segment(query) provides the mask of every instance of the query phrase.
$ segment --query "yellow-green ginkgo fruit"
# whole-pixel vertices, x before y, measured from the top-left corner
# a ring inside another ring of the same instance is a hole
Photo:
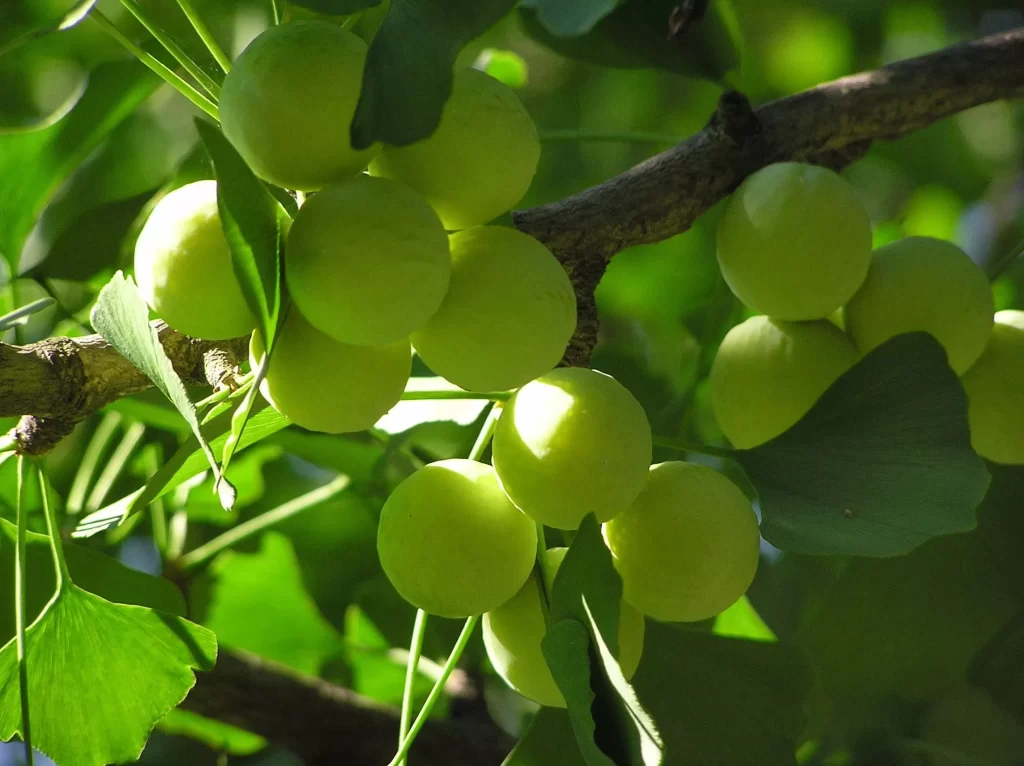
[[[544,607],[542,603],[538,577],[535,572],[512,599],[483,615],[483,639],[488,656],[496,671],[509,686],[524,696],[546,706],[564,708],[566,704],[545,660],[541,646],[546,630]],[[638,667],[643,649],[644,629],[644,616],[623,600],[620,607],[618,639],[620,668],[627,679],[631,678]],[[545,567],[546,587],[549,594],[567,548],[553,548],[545,552]]]
[[[712,409],[722,430],[735,447],[742,448],[754,447],[781,434],[800,420],[834,381],[857,361],[858,356],[850,340],[831,321],[785,322],[757,315],[732,328],[722,342],[713,363],[709,380]]]
[[[603,526],[604,535],[624,584],[624,599],[646,615],[662,621],[699,621],[713,616],[729,607],[744,594],[754,578],[759,558],[759,534],[757,518],[748,499],[738,487],[722,474],[706,466],[674,461],[651,466],[647,484],[630,508]]]

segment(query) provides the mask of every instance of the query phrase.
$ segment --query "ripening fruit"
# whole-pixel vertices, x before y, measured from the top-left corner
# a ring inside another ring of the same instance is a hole
[[[433,371],[466,390],[495,391],[517,388],[556,366],[576,326],[576,298],[568,276],[555,257],[537,240],[514,229],[480,225],[450,236],[452,267],[450,288],[438,312],[411,338],[414,348]]]
[[[651,430],[642,407],[628,390],[607,374],[583,368],[557,368],[520,388],[506,404],[496,428],[493,443],[493,464],[509,497],[522,511],[543,524],[562,529],[576,529],[587,514],[593,512],[602,523],[624,510],[637,496],[645,481],[652,454]]]
[[[648,481],[631,507],[604,526],[604,535],[623,581],[624,599],[646,615],[662,621],[696,621],[710,618],[729,607],[746,592],[756,572],[759,555],[759,534],[757,518],[745,494],[725,476],[706,466],[674,461],[651,466]]]
[[[994,462],[1008,464],[1024,464],[1024,311],[1006,310],[995,314],[993,327],[985,351],[963,376],[962,381],[968,396],[969,406],[968,411],[972,444],[978,454]]]
[[[452,230],[483,224],[512,208],[528,190],[540,157],[540,145],[535,125],[512,89],[475,68],[455,71],[452,94],[445,106],[439,126],[430,137],[408,146],[401,147],[385,146],[371,164],[370,174],[399,180],[423,194],[438,213],[446,228]]]
[[[759,445],[781,434],[801,419],[833,382],[857,361],[857,352],[848,338],[833,324],[827,320],[804,322],[785,322],[757,315],[732,328],[722,342],[713,363],[709,379],[712,409],[722,430],[736,448],[745,449]]]
[[[140,292],[153,311],[176,330],[196,338],[219,340],[248,335],[256,324],[233,270],[229,247],[221,226],[217,203],[217,183],[211,179],[192,183],[172,191],[157,203],[141,231],[135,247],[134,270]]]
[[[483,639],[488,656],[497,673],[516,691],[542,705],[565,708],[566,704],[545,660],[541,646],[546,630],[544,610],[541,602],[537,575],[531,575],[521,589],[512,599],[483,616]],[[643,648],[644,630],[644,617],[634,608],[622,600],[620,610],[618,635],[620,668],[627,679],[631,678],[638,667]],[[555,548],[545,551],[546,586],[550,594],[554,579],[568,548]]]
[[[438,309],[448,288],[451,266],[447,234],[433,210],[419,195],[396,181],[360,176],[334,184],[308,199],[294,219],[286,244],[286,280],[292,299],[311,324],[339,341],[356,344],[377,345],[400,340],[421,327]]]
[[[223,84],[218,110],[224,134],[258,176],[282,187],[311,191],[364,169],[374,154],[374,150],[356,151],[351,146],[349,129],[358,101],[367,49],[365,41],[333,24],[315,20],[303,20],[272,27],[255,38],[234,63]]]
[[[311,326],[293,306],[279,333],[273,351],[268,372],[260,387],[261,393],[274,408],[297,424],[310,430],[332,433],[343,433],[363,430],[372,426],[400,400],[411,371],[411,349],[407,340],[371,347],[340,343]],[[258,329],[250,341],[250,361],[254,370],[263,358],[265,345]]]
[[[861,353],[866,353],[895,335],[916,331],[929,332],[945,347],[950,366],[961,375],[978,359],[985,347],[991,330],[994,305],[990,285],[984,272],[963,250],[949,242],[927,237],[909,237],[881,247],[875,251],[867,278],[860,289],[844,308],[844,319],[847,332]]]
[[[383,570],[396,589],[409,603],[430,613],[446,617],[467,617],[493,610],[513,597],[530,575],[536,555],[537,538],[535,524],[512,504],[502,491],[492,466],[466,459],[450,459],[432,463],[412,474],[394,489],[381,511],[377,545]]]
[[[849,183],[832,171],[818,166],[796,163],[779,163],[767,166],[748,177],[730,197],[717,227],[717,257],[725,280],[740,300],[760,312],[778,319],[805,320],[824,318],[847,301],[863,282],[870,263],[872,235],[869,216]]]

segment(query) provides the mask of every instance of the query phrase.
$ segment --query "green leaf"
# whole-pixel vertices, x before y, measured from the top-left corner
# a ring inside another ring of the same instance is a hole
[[[571,24],[569,14],[557,27],[562,34],[555,33],[545,22],[552,19],[554,10],[578,5],[567,0],[535,0],[533,8],[525,5],[519,11],[523,28],[529,36],[555,51],[571,58],[619,68],[655,68],[719,82],[740,65],[739,36],[730,0],[713,0],[703,17],[691,23],[677,42],[669,37],[669,20],[674,10],[680,5],[679,0],[626,0],[617,4],[614,10],[581,34],[566,36],[569,28],[583,29],[585,21],[598,14],[593,1],[583,7],[593,10],[587,15],[578,7],[580,23]]]
[[[218,204],[222,226],[230,249],[234,271],[250,309],[260,322],[260,329],[267,348],[272,349],[281,309],[281,278],[280,255],[283,233],[290,219],[282,207],[218,129],[204,120],[196,118],[195,125],[213,164],[217,180]]]
[[[986,690],[998,704],[1012,714],[1020,723],[1024,725],[1024,611],[1021,611],[985,645],[972,662],[969,669],[969,676],[971,683]]]
[[[297,558],[289,540],[278,532],[268,532],[262,538],[259,552],[251,554],[230,551],[220,554],[210,567],[215,578],[209,611],[203,623],[214,631],[222,644],[249,651],[311,675],[318,675],[325,661],[343,652],[343,639],[323,617],[304,587]]]
[[[356,13],[380,5],[383,0],[291,0],[291,4],[327,15],[346,15]]]
[[[153,91],[160,80],[136,61],[102,64],[92,71],[86,92],[66,118],[48,128],[38,131],[0,136],[0,253],[13,268],[17,266],[25,239],[35,223],[42,209],[63,182],[115,127],[133,112]]]
[[[171,402],[189,425],[203,450],[215,475],[220,479],[220,471],[213,453],[201,431],[195,407],[165,352],[155,330],[149,323],[149,310],[132,279],[118,271],[101,291],[91,313],[91,321],[96,330],[123,356],[144,373]],[[221,494],[221,502],[227,511],[233,506],[234,492],[226,482],[220,482],[230,490]]]
[[[818,555],[894,556],[906,553],[933,537],[968,530],[975,526],[975,511],[985,494],[990,478],[981,459],[971,450],[967,416],[967,399],[958,377],[947,364],[944,348],[928,333],[911,333],[894,337],[866,355],[834,383],[803,418],[787,432],[759,447],[734,453],[758,492],[763,518],[761,532],[765,539],[783,550]]]
[[[600,21],[613,11],[618,4],[617,0],[525,0],[520,4],[521,8],[535,9],[537,21],[552,34],[561,37],[576,37],[587,33]]]
[[[0,102],[0,135],[41,129],[51,126],[68,114],[84,94],[88,80],[88,73],[72,59],[46,54],[54,48],[47,39],[37,43],[22,46],[12,53],[0,54],[0,90],[5,96]]]
[[[475,64],[489,75],[515,90],[524,87],[528,80],[528,65],[523,57],[512,51],[489,48],[481,52]]]
[[[159,721],[157,728],[166,734],[190,737],[204,743],[212,750],[234,756],[249,756],[262,750],[268,745],[264,738],[242,729],[200,715],[180,708],[176,708],[169,711],[167,715]]]
[[[208,468],[206,452],[200,447],[198,439],[192,434],[174,454],[149,480],[143,488],[127,495],[82,519],[72,534],[76,538],[89,537],[119,524],[132,514],[141,510],[154,500],[161,497]],[[257,413],[251,419],[238,448],[243,449],[268,437],[289,425],[290,421],[264,402],[259,402],[256,406]],[[230,433],[230,414],[219,417],[201,428],[212,450],[218,450],[222,448]]]
[[[33,38],[61,30],[69,29],[84,19],[98,0],[64,0],[58,9],[54,7],[55,3],[42,3],[29,0],[14,0],[13,5],[7,5],[0,13],[0,56]]]
[[[65,548],[65,555],[71,575],[82,588],[113,602],[150,607],[170,614],[185,615],[185,602],[181,593],[170,581],[130,569],[115,559],[90,549],[68,544]],[[26,536],[26,619],[31,622],[38,616],[55,592],[56,582],[48,536],[27,531]],[[15,636],[14,614],[12,596],[14,592],[14,542],[16,538],[16,526],[0,518],[0,646]]]
[[[567,711],[563,709],[543,707],[537,712],[513,750],[505,760],[501,766],[549,766],[554,763],[563,766],[585,766],[586,762],[580,753]]]
[[[27,631],[28,686],[31,700],[33,744],[61,766],[98,766],[137,760],[154,725],[186,696],[195,681],[192,669],[211,670],[216,659],[216,640],[213,633],[182,618],[143,607],[114,604],[67,583]],[[15,644],[12,640],[0,652],[0,739],[9,740],[21,731],[21,713]]]
[[[514,7],[515,0],[391,0],[387,15],[369,47],[360,96],[351,127],[352,145],[358,149],[364,149],[379,141],[398,146],[408,145],[431,135],[439,123],[444,105],[451,95],[453,67],[458,53],[466,44],[498,21]]]
[[[746,596],[742,597],[714,619],[713,633],[718,636],[767,641],[777,641],[774,633],[765,623]]]
[[[582,523],[556,575],[549,599],[548,630],[542,642],[542,650],[556,682],[566,701],[570,719],[584,760],[593,766],[613,763],[652,766],[661,763],[662,744],[652,720],[640,704],[617,664],[619,616],[622,593],[622,584],[593,513],[588,515]]]
[[[801,653],[781,644],[725,638],[672,625],[648,621],[643,659],[633,681],[638,697],[659,723],[666,750],[665,766],[706,766],[710,764],[757,764],[761,766],[795,766],[796,741],[804,726],[804,707],[811,683],[811,673]]]

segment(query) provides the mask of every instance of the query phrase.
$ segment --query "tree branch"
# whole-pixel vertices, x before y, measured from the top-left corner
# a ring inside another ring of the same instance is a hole
[[[292,750],[311,766],[333,766],[337,764],[386,765],[396,752],[398,732],[398,711],[321,680],[305,676],[250,654],[222,649],[215,669],[197,675],[197,683],[181,707],[245,729]],[[430,722],[417,737],[410,761],[425,766],[483,766],[500,764],[515,742],[488,719],[464,719]]]
[[[596,341],[597,319],[592,293],[610,258],[627,247],[660,241],[687,230],[708,209],[729,194],[749,173],[776,161],[802,161],[839,169],[863,155],[873,141],[896,139],[950,115],[991,101],[1024,97],[1024,27],[840,79],[754,109],[737,93],[725,93],[708,125],[697,134],[608,181],[571,197],[513,214],[516,227],[545,243],[568,269],[579,297],[579,328],[566,353],[565,363],[584,366]]]

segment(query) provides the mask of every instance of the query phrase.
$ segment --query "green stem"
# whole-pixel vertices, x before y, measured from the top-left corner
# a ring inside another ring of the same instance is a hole
[[[540,140],[545,143],[580,142],[607,142],[630,143],[643,143],[669,145],[674,145],[682,141],[682,137],[673,135],[648,132],[634,132],[598,131],[574,129],[539,130]]]
[[[167,548],[165,558],[166,561],[174,561],[179,560],[182,556],[187,536],[188,528],[188,515],[186,510],[179,510],[174,513],[168,526],[168,535]]]
[[[476,626],[480,619],[478,614],[467,619],[452,651],[443,667],[442,673],[433,686],[423,706],[412,725],[408,735],[403,739],[395,756],[388,766],[399,766],[404,760],[414,742],[444,690],[444,685],[454,669],[466,648]]]
[[[342,475],[330,482],[229,530],[203,545],[180,557],[179,565],[182,571],[191,570],[210,560],[222,551],[287,519],[335,496],[347,488],[351,482],[350,476]]]
[[[17,447],[17,439],[9,433],[0,435],[0,454],[16,451]]]
[[[476,440],[468,455],[468,459],[473,460],[480,461],[492,439],[502,410],[502,404],[496,402],[492,407],[483,424]]]
[[[177,90],[191,102],[215,120],[219,120],[218,111],[216,105],[182,78],[157,59],[130,40],[105,16],[98,9],[94,8],[89,16],[127,50],[152,71]]]
[[[49,484],[41,462],[37,462],[36,466],[44,511],[56,573],[57,585],[56,591],[59,592],[72,582],[65,558],[59,526],[57,522],[55,508],[50,501],[51,497]]]
[[[343,30],[351,31],[356,25],[363,14],[363,10],[349,15],[341,25]]]
[[[422,650],[427,620],[427,613],[422,609],[418,609],[414,623],[407,664],[400,719],[399,738],[399,746],[409,733],[409,729],[412,718],[413,692]],[[399,766],[404,766],[407,760],[403,759]]]
[[[444,389],[440,390],[416,390],[403,392],[402,401],[433,400],[477,400],[506,401],[512,396],[513,392],[509,391],[485,392],[476,392],[457,390]]]
[[[233,399],[243,396],[247,391],[253,380],[253,372],[248,373],[239,380],[237,388],[233,389],[229,388],[223,388],[213,393],[195,404],[196,409],[200,410],[212,405],[220,403],[226,400]]]
[[[25,466],[26,457],[18,455],[16,512],[17,532],[15,558],[15,595],[16,651],[19,668],[19,679],[22,716],[22,737],[25,747],[26,766],[33,766],[34,760],[30,723],[25,602],[25,584],[24,579],[27,521],[27,512],[24,494]]]
[[[165,503],[162,496],[154,499],[150,504],[152,535],[153,541],[160,554],[166,559],[168,540],[168,533]],[[163,462],[163,447],[158,443],[152,443],[145,452],[145,468],[148,479],[157,473]]]
[[[272,22],[275,26],[280,24],[282,19],[282,15],[280,7],[280,0],[271,0],[270,4],[271,6],[271,12]]]
[[[178,44],[178,43],[152,21],[134,0],[120,0],[127,9],[199,84],[214,99],[219,99],[220,87]]]
[[[145,434],[146,426],[140,422],[134,422],[127,429],[124,436],[106,464],[86,502],[85,508],[89,513],[97,510],[102,506],[112,487],[123,471],[132,454]]]
[[[1024,253],[1024,240],[1022,240],[1013,247],[1004,252],[1000,257],[994,259],[986,264],[985,271],[990,281],[993,281],[1020,256]]]
[[[215,39],[203,20],[196,12],[191,0],[177,0],[178,4],[188,19],[192,26],[222,70],[226,73],[230,71],[231,62]]]
[[[85,506],[88,490],[101,458],[122,420],[122,414],[112,411],[105,414],[96,428],[84,453],[72,483],[68,496],[66,507],[66,512],[70,515],[76,515],[82,511]]]
[[[674,437],[664,437],[654,436],[653,441],[654,445],[670,449],[686,452],[691,452],[711,456],[727,458],[731,458],[735,457],[735,450],[727,448],[714,447],[709,445],[701,444],[693,444]]]

